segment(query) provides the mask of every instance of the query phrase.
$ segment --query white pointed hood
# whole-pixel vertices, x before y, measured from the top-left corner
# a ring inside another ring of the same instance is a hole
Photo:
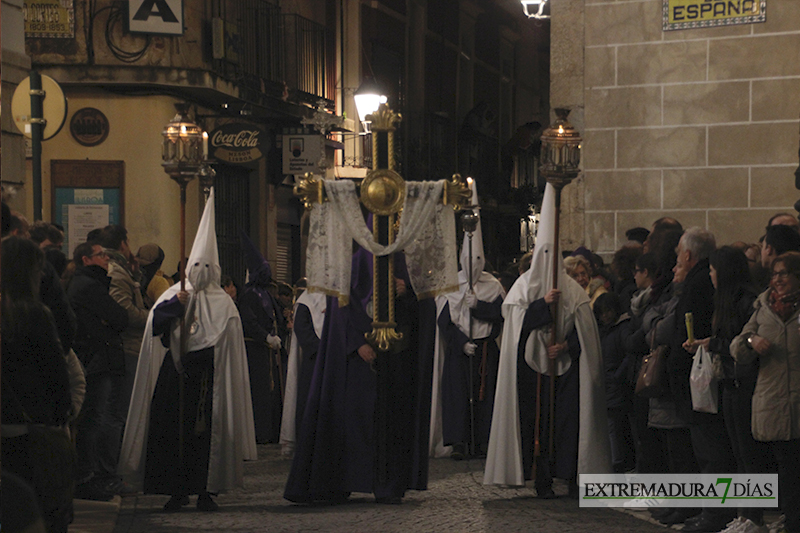
[[[522,467],[519,403],[519,394],[535,394],[535,390],[518,391],[517,368],[521,332],[526,312],[531,303],[544,297],[553,285],[554,253],[558,253],[555,244],[555,219],[556,215],[555,188],[547,184],[541,212],[541,221],[530,269],[514,283],[503,304],[504,325],[492,422],[483,484],[523,486],[525,482]],[[603,365],[598,329],[585,292],[573,279],[566,275],[560,257],[555,267],[558,271],[557,285],[561,291],[558,309],[558,342],[573,330],[577,330],[581,351],[579,359],[580,404],[578,467],[578,474],[611,473]],[[548,372],[547,347],[550,343],[551,327],[544,327],[532,331],[524,346],[525,363],[541,374]],[[570,356],[565,354],[556,359],[556,374],[561,375],[568,370],[571,364]]]
[[[220,273],[214,219],[214,193],[212,188],[190,255],[186,288],[190,295],[190,301],[185,314],[189,332],[188,353],[209,347],[214,349],[214,369],[210,449],[206,485],[208,491],[214,493],[243,486],[243,461],[257,459],[249,376],[244,340],[239,313],[233,301],[219,285]],[[141,491],[145,470],[152,398],[163,362],[168,353],[160,337],[153,335],[154,312],[158,305],[174,297],[181,290],[178,282],[160,296],[149,315],[142,342],[131,401],[133,407],[129,410],[120,455],[119,472],[130,482]],[[180,330],[176,319],[170,338],[170,344],[176,369],[182,370],[180,359]]]
[[[212,284],[219,286],[221,277],[221,273],[215,228],[215,197],[214,190],[212,186],[195,238],[187,264],[186,275],[192,286],[197,291],[202,291]]]
[[[471,265],[473,290],[480,301],[492,302],[500,295],[505,296],[502,286],[496,278],[488,272],[484,272],[485,262],[480,215],[480,210],[477,189],[477,185],[473,180],[471,205],[475,214],[479,216],[477,226],[472,237],[472,261]],[[466,335],[470,336],[470,309],[463,301],[469,290],[470,249],[468,233],[464,232],[460,257],[461,269],[458,274],[459,290],[446,295],[449,305],[451,320]],[[490,335],[493,325],[476,319],[472,319],[472,339],[481,339]]]

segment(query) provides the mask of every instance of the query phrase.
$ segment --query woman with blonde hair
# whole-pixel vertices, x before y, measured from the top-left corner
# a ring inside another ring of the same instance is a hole
[[[595,300],[601,295],[608,292],[604,285],[603,278],[592,278],[593,268],[587,259],[580,255],[575,255],[564,258],[564,266],[567,274],[575,280],[586,292],[590,299],[590,306],[593,308]]]

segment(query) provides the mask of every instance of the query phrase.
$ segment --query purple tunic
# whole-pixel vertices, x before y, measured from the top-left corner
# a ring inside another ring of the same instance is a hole
[[[435,305],[432,298],[419,303],[410,291],[396,302],[397,329],[403,332],[406,340],[397,352],[380,353],[374,366],[362,361],[356,350],[366,342],[363,335],[371,329],[371,318],[366,311],[372,290],[372,256],[360,248],[353,256],[350,304],[339,308],[336,298],[329,298],[326,316],[305,409],[298,431],[295,455],[284,496],[288,500],[299,503],[343,500],[352,492],[374,493],[376,497],[402,497],[407,489],[427,489],[427,445],[429,426]],[[402,262],[396,272],[405,273]]]

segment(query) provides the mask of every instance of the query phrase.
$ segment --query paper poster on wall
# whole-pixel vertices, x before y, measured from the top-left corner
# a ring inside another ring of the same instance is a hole
[[[66,207],[68,207],[68,239],[71,256],[76,246],[81,243],[86,241],[87,234],[93,229],[107,226],[109,223],[109,205],[91,205],[71,204]]]
[[[120,188],[79,188],[57,187],[55,191],[55,213],[57,213],[57,222],[64,226],[65,240],[62,250],[68,257],[72,257],[75,247],[79,244],[86,241],[86,236],[90,230],[104,227],[110,224],[120,224]]]

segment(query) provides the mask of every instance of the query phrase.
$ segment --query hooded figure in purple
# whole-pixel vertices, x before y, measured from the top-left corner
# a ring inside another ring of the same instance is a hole
[[[241,233],[241,241],[249,273],[249,279],[238,301],[247,352],[256,439],[257,444],[277,443],[279,439],[282,410],[282,386],[284,362],[286,358],[278,332],[283,327],[284,319],[277,302],[267,288],[272,281],[271,267],[246,234]]]
[[[427,448],[429,427],[435,317],[435,304],[432,297],[418,302],[412,290],[402,254],[395,254],[395,270],[397,293],[395,304],[396,329],[403,334],[403,339],[386,352],[377,353],[367,344],[364,335],[371,330],[373,256],[359,246],[353,254],[350,299],[347,305],[340,307],[337,298],[329,297],[319,350],[304,413],[298,429],[295,455],[284,497],[295,503],[331,502],[344,501],[352,492],[373,493],[378,503],[400,503],[407,489],[423,490],[427,488],[428,464]]]

